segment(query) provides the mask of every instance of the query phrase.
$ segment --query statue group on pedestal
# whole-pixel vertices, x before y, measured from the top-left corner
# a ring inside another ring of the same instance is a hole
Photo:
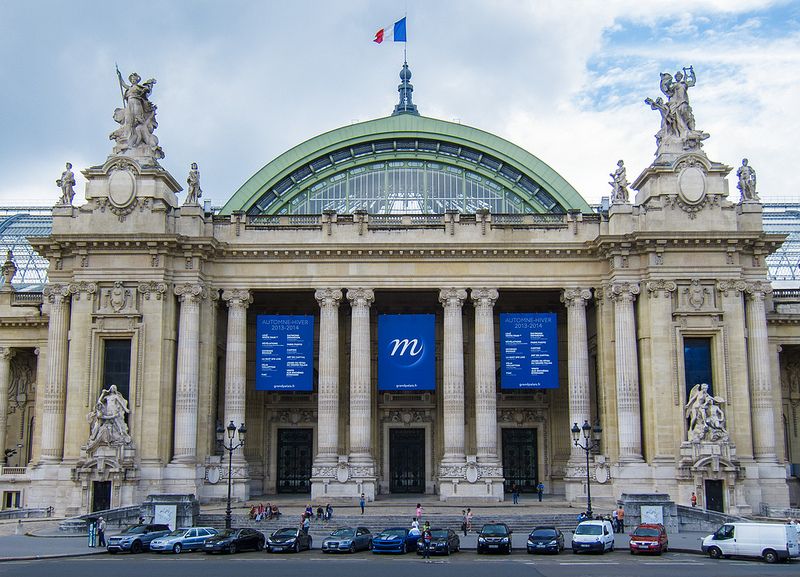
[[[114,154],[118,154],[155,160],[164,158],[164,154],[159,145],[154,132],[158,125],[155,118],[156,112],[156,106],[149,100],[153,87],[157,83],[154,78],[141,83],[141,77],[135,72],[129,76],[129,84],[125,82],[118,68],[117,74],[122,95],[124,108],[118,108],[114,111],[113,118],[121,126],[111,133],[109,138],[116,142],[113,150]]]
[[[654,110],[658,110],[662,118],[660,130],[656,135],[659,153],[668,148],[670,144],[678,143],[683,150],[693,150],[702,147],[701,141],[709,137],[707,133],[695,129],[695,121],[688,97],[688,89],[696,84],[696,77],[692,67],[678,72],[673,76],[668,73],[661,73],[660,89],[668,99],[666,103],[661,97],[654,99],[646,98],[645,102]]]
[[[685,406],[685,416],[689,420],[688,433],[688,440],[694,442],[707,441],[711,442],[727,440],[729,436],[725,426],[725,417],[721,405],[726,402],[722,397],[711,395],[708,391],[709,387],[707,383],[694,385],[690,391],[688,401]]]
[[[129,444],[131,439],[125,417],[130,412],[127,401],[114,384],[103,390],[97,400],[94,410],[86,416],[91,425],[89,438],[86,448],[89,452],[99,445],[107,445],[116,446]]]

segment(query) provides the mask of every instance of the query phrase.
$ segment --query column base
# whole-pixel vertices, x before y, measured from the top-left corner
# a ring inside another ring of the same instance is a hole
[[[362,492],[367,501],[374,501],[377,490],[377,480],[374,464],[370,456],[368,462],[362,462],[354,461],[346,455],[338,456],[338,462],[334,464],[321,464],[317,463],[312,466],[311,487],[311,500],[330,498],[350,498],[359,499]]]
[[[439,470],[439,496],[441,501],[458,502],[462,499],[466,502],[472,503],[476,501],[493,502],[500,502],[504,500],[504,480],[502,468],[499,463],[485,464],[478,464],[476,456],[468,456],[459,463],[447,463],[442,461]]]

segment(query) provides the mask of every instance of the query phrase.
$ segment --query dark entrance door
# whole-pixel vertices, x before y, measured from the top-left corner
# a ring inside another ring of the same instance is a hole
[[[101,511],[111,509],[111,481],[94,481],[92,485],[92,511]]]
[[[278,429],[277,466],[277,493],[310,493],[310,480],[312,464],[313,440],[313,429]]]
[[[425,430],[420,428],[408,429],[390,429],[390,456],[389,461],[390,483],[390,493],[424,493],[425,489]]]
[[[503,428],[502,433],[502,461],[505,480],[504,486],[505,492],[510,492],[512,484],[516,484],[521,492],[534,492],[538,483],[537,470],[537,430],[532,428]]]
[[[706,480],[705,483],[706,508],[713,511],[724,512],[723,488],[723,480]]]

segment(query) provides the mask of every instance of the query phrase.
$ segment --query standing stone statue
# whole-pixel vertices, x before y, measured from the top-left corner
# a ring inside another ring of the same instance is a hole
[[[710,136],[706,133],[695,129],[695,121],[689,101],[689,88],[696,85],[696,76],[691,66],[682,71],[676,72],[674,76],[668,73],[660,73],[660,89],[668,99],[666,103],[659,97],[654,100],[650,98],[645,99],[645,103],[649,105],[653,110],[658,110],[662,117],[661,127],[656,137],[658,147],[657,154],[665,152],[678,153],[683,151],[699,149],[702,145],[702,141]]]
[[[71,205],[75,194],[74,189],[76,182],[74,174],[72,171],[72,164],[68,161],[66,164],[66,170],[62,172],[61,178],[56,181],[57,186],[62,189],[62,194],[58,202],[59,205]]]
[[[155,118],[156,112],[156,107],[149,99],[157,80],[151,79],[141,83],[141,76],[134,72],[128,77],[129,83],[125,82],[118,68],[117,74],[123,101],[124,108],[117,108],[114,112],[113,118],[121,126],[111,133],[109,138],[116,142],[113,150],[114,154],[136,157],[140,159],[154,161],[165,157],[159,145],[154,132],[158,125]]]
[[[629,184],[626,177],[626,170],[623,160],[618,160],[616,172],[610,173],[612,181],[608,183],[612,186],[612,194],[611,198],[612,204],[625,204],[629,203],[629,192],[627,188]]]
[[[744,158],[741,165],[737,170],[738,183],[737,186],[741,194],[741,201],[760,201],[756,191],[756,174],[754,169],[748,163],[748,159]]]
[[[729,436],[725,426],[725,418],[721,406],[726,401],[720,397],[711,395],[708,391],[708,383],[702,383],[694,386],[690,391],[688,401],[685,406],[685,416],[689,419],[688,434],[688,439],[695,442],[706,441],[722,441],[727,440]]]
[[[200,178],[197,163],[192,163],[187,180],[188,190],[184,205],[198,205],[198,200],[202,195],[202,191],[200,187]]]

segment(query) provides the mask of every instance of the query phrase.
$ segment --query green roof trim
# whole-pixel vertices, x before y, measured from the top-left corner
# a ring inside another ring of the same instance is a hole
[[[514,168],[540,185],[564,210],[577,209],[583,212],[591,212],[591,208],[582,196],[562,177],[546,163],[513,143],[487,132],[464,125],[416,115],[405,114],[372,120],[343,127],[321,134],[302,143],[285,152],[267,164],[242,185],[220,211],[224,215],[239,211],[247,212],[277,183],[310,161],[340,149],[377,140],[398,139],[428,139],[468,147],[492,156]],[[496,175],[496,181],[518,194],[532,207],[540,207],[540,203],[529,194]],[[310,185],[305,182],[292,193],[286,191],[287,198],[281,197],[269,211],[279,208],[295,194],[313,184],[318,179],[311,179]],[[394,151],[395,156],[419,157],[416,152]],[[441,154],[440,161],[444,163],[457,164],[457,159]],[[326,177],[336,172],[338,164],[323,170]],[[352,160],[341,164],[347,168],[352,168],[354,164]],[[368,160],[374,162],[374,156]]]

